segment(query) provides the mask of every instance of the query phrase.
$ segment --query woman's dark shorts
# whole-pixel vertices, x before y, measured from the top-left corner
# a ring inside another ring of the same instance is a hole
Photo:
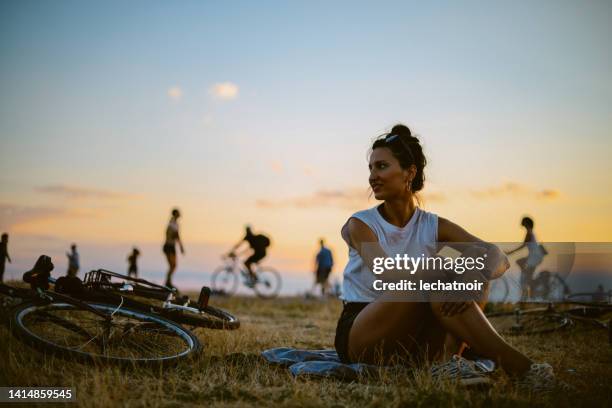
[[[349,302],[345,303],[340,317],[337,324],[335,340],[335,348],[342,363],[351,363],[348,354],[348,346],[349,334],[354,321],[358,314],[370,303],[364,302]]]
[[[163,248],[163,252],[168,255],[176,255],[176,249],[174,244],[170,244],[166,243],[168,244],[164,244]]]

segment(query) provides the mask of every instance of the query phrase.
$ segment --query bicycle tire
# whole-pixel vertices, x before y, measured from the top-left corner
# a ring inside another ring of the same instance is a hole
[[[238,285],[238,273],[227,266],[223,265],[216,268],[213,272],[211,278],[211,289],[216,293],[220,293],[232,296],[236,292]]]
[[[112,323],[106,324],[100,316],[84,308],[64,302],[25,302],[15,308],[11,314],[10,320],[13,334],[25,343],[39,350],[67,358],[88,362],[98,362],[145,365],[171,365],[197,354],[202,347],[198,339],[190,331],[167,319],[138,310],[101,303],[86,303],[99,312],[112,315]],[[107,337],[99,331],[111,333]],[[113,338],[113,328],[116,334]],[[162,351],[165,346],[168,350]],[[99,346],[103,351],[97,350]]]
[[[612,309],[612,304],[610,300],[612,300],[612,291],[608,292],[581,292],[571,293],[567,295],[564,299],[566,303],[572,304],[598,307]]]
[[[504,303],[507,301],[509,293],[509,287],[508,283],[504,277],[501,277],[490,282],[489,299],[490,302],[499,303]]]
[[[595,329],[602,329],[609,330],[611,329],[612,315],[612,307],[608,305],[601,307],[597,305],[582,305],[580,306],[571,308],[564,313],[567,313],[576,324],[581,324],[582,329],[586,326]]]
[[[564,278],[557,273],[552,273],[548,271],[540,271],[534,280],[532,286],[532,290],[534,294],[538,294],[534,297],[542,299],[541,301],[557,303],[562,302],[569,292],[569,288]],[[541,281],[540,276],[545,276],[549,277],[545,281]]]
[[[240,322],[238,318],[225,310],[208,305],[202,310],[198,309],[197,303],[191,300],[187,306],[198,310],[198,312],[193,312],[186,310],[169,310],[160,312],[167,318],[184,325],[213,329],[226,330],[234,330],[240,328]]]
[[[570,318],[561,313],[550,312],[545,309],[531,309],[533,310],[494,313],[487,316],[487,318],[492,325],[500,334],[509,335],[532,335],[550,333],[568,327],[572,323]]]
[[[256,271],[257,279],[253,288],[258,297],[266,299],[276,298],[281,288],[281,278],[279,273],[275,268],[264,266],[262,267],[258,267]]]

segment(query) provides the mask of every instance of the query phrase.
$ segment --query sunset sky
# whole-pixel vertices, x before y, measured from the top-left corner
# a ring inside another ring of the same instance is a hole
[[[31,265],[39,253],[50,253],[61,271],[67,267],[64,253],[72,241],[81,247],[83,271],[97,266],[125,270],[125,258],[133,244],[143,248],[142,270],[159,274],[165,267],[161,246],[170,210],[177,205],[182,210],[181,229],[187,253],[178,266],[185,274],[211,270],[220,255],[242,236],[245,223],[273,239],[269,261],[285,273],[308,278],[319,237],[325,237],[337,256],[336,274],[340,274],[347,251],[338,231],[351,213],[377,204],[367,191],[367,153],[373,139],[401,121],[420,136],[428,161],[422,207],[454,221],[488,241],[521,241],[520,218],[527,213],[535,219],[537,237],[544,241],[612,241],[612,137],[612,3],[603,1],[438,2],[429,5],[422,2],[163,2],[3,1],[0,5],[0,230],[10,233],[11,274]]]

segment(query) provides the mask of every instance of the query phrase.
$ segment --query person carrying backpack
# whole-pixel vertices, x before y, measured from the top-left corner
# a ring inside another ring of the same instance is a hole
[[[243,242],[247,242],[253,251],[253,253],[245,260],[244,264],[248,271],[250,276],[250,282],[248,282],[248,286],[252,286],[257,280],[257,275],[253,270],[253,264],[257,264],[267,255],[266,251],[271,243],[270,239],[265,235],[261,234],[254,234],[248,224],[246,227],[246,235],[234,246],[230,252],[230,256],[234,256],[236,251],[241,246]]]

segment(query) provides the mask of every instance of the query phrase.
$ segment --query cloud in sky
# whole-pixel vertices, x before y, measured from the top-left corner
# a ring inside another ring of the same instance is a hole
[[[105,199],[116,199],[133,198],[137,195],[98,189],[90,189],[76,186],[58,185],[50,185],[46,186],[42,186],[35,189],[38,193],[39,192],[51,195],[62,196],[71,199],[84,199],[88,198]]]
[[[212,114],[208,113],[206,114],[204,114],[202,118],[202,124],[207,127],[208,126],[212,125],[214,121],[214,117]]]
[[[508,196],[515,197],[521,197],[552,200],[558,198],[560,195],[560,191],[553,189],[543,189],[539,190],[516,182],[507,182],[498,186],[494,186],[478,190],[470,190],[470,195],[475,198],[481,199],[496,198]]]
[[[261,199],[256,201],[256,205],[260,208],[281,208],[285,207],[304,208],[327,207],[350,208],[357,208],[367,204],[368,194],[365,189],[355,188],[356,189],[336,190],[319,190],[309,195],[295,197],[291,198],[276,200]]]
[[[307,195],[284,199],[277,200],[261,199],[256,201],[256,205],[260,208],[300,208],[305,209],[319,207],[332,207],[344,209],[357,209],[369,207],[373,205],[373,201],[369,200],[370,194],[367,189],[359,188],[348,188],[350,189],[319,190]],[[424,201],[431,202],[446,201],[446,196],[442,193],[426,193],[421,195]]]
[[[447,201],[447,195],[443,193],[439,192],[427,192],[423,193],[419,193],[419,195],[423,200],[425,202],[442,202]]]
[[[4,203],[0,205],[0,228],[6,230],[14,228],[21,225],[53,219],[68,217],[85,217],[94,216],[97,214],[92,210],[85,210],[53,207],[41,206],[26,206]]]
[[[372,200],[367,200],[370,196],[369,191],[362,188],[349,188],[345,189],[319,190],[307,195],[275,200],[265,199],[260,199],[255,202],[258,208],[300,208],[333,207],[347,209],[367,208],[373,205]],[[467,192],[468,196],[477,199],[491,199],[508,196],[552,200],[560,197],[560,192],[553,189],[547,189],[537,190],[518,183],[509,182],[501,185],[478,190],[471,190]],[[463,191],[449,195],[444,192],[434,191],[426,191],[419,194],[423,202],[443,202],[450,201],[450,196],[457,196],[462,195]]]
[[[239,87],[235,84],[231,82],[220,82],[222,83],[217,83],[212,86],[210,90],[210,94],[216,98],[222,100],[230,100],[235,99],[238,95],[239,91]]]
[[[271,167],[272,171],[278,174],[282,173],[283,170],[283,166],[281,162],[279,161],[272,161],[270,164],[270,169]]]
[[[182,99],[183,93],[182,89],[181,88],[177,86],[172,86],[174,87],[170,87],[167,91],[167,94],[170,99],[176,102],[180,101]]]

